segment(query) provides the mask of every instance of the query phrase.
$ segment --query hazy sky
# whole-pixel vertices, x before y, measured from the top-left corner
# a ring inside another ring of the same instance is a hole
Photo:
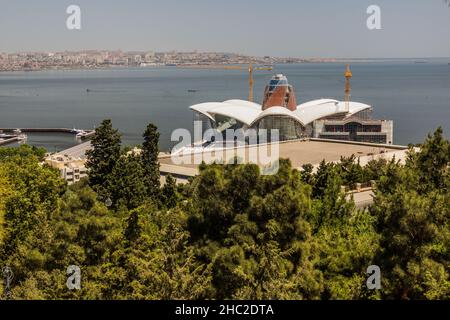
[[[259,55],[316,57],[450,57],[450,7],[442,0],[269,0],[102,0],[0,0],[0,52],[76,50],[83,49],[110,49],[163,51],[176,50],[220,51]],[[80,5],[82,12],[82,31],[69,31],[66,27],[66,8],[72,4]],[[371,31],[366,27],[367,7],[373,4],[381,6],[382,30]]]

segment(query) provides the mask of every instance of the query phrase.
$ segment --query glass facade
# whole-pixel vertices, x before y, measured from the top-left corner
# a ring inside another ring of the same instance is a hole
[[[305,137],[307,133],[304,127],[299,122],[292,118],[287,116],[269,116],[262,119],[257,123],[255,127],[258,131],[265,128],[270,136],[270,130],[275,129],[279,129],[279,137],[280,141],[284,141],[298,139]]]
[[[277,87],[282,86],[288,86],[288,82],[287,79],[272,79],[269,84],[269,92],[273,92]]]

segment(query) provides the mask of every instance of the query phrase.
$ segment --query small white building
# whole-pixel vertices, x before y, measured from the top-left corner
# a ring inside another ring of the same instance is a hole
[[[49,156],[45,159],[45,163],[54,168],[58,169],[62,178],[67,181],[69,185],[71,185],[78,182],[82,179],[86,177],[88,172],[85,166],[85,160],[80,158],[75,158],[70,156],[57,154]]]

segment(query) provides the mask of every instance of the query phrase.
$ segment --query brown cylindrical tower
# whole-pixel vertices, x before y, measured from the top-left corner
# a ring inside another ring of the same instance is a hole
[[[266,86],[264,94],[264,98],[262,106],[262,110],[266,110],[272,107],[284,107],[294,112],[297,108],[296,97],[294,87],[289,84],[287,79],[284,75],[280,74],[273,76],[268,86]]]

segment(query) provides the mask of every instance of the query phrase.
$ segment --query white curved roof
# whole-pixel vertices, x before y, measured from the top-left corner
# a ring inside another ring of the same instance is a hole
[[[338,101],[333,99],[329,99],[321,98],[323,99],[318,99],[310,101],[304,103],[299,105],[297,108],[300,107],[317,106],[330,103],[338,103]]]
[[[261,110],[252,109],[252,108],[233,107],[232,105],[225,104],[221,106],[208,111],[209,114],[213,115],[220,115],[228,117],[233,118],[244,124],[251,125],[255,118],[257,118],[260,113],[261,115]]]
[[[225,103],[248,108],[252,108],[261,111],[261,107],[262,108],[260,104],[248,101],[242,100],[230,100],[223,102]]]
[[[340,102],[336,100],[328,99],[319,99],[321,100],[316,100],[305,103],[298,106],[295,112],[297,116],[301,119],[303,123],[307,124],[311,123],[316,120],[326,117],[339,114],[344,114],[348,117],[357,113],[364,110],[372,108],[369,105],[356,102],[349,102],[349,109],[347,112],[345,102]]]
[[[327,99],[321,99],[319,100],[311,101],[304,104],[299,105],[295,112],[298,117],[303,120],[301,122],[308,124],[318,119],[335,114],[338,114],[344,112],[344,109],[340,110],[339,107],[339,102],[335,100]]]
[[[220,115],[228,117],[233,118],[247,125],[251,125],[261,112],[261,106],[259,104],[241,100],[230,100],[228,101],[219,103],[217,102],[206,103],[195,105],[190,107],[190,109],[198,112],[207,116],[215,122],[215,115]]]
[[[297,116],[295,112],[293,112],[288,109],[284,107],[272,107],[268,109],[267,109],[259,114],[257,118],[254,120],[252,124],[255,123],[265,117],[270,116],[287,116],[292,118],[304,125],[304,122]]]
[[[230,100],[223,102],[213,102],[198,104],[190,107],[190,109],[205,115],[215,122],[215,115],[220,115],[236,119],[240,122],[250,126],[261,119],[268,116],[277,115],[289,116],[305,125],[309,124],[316,120],[326,117],[339,114],[344,114],[348,117],[364,110],[372,108],[366,104],[355,102],[350,102],[348,111],[347,112],[345,102],[341,102],[333,99],[319,99],[304,103],[298,106],[295,112],[283,107],[271,107],[263,112],[260,104],[242,100]]]

